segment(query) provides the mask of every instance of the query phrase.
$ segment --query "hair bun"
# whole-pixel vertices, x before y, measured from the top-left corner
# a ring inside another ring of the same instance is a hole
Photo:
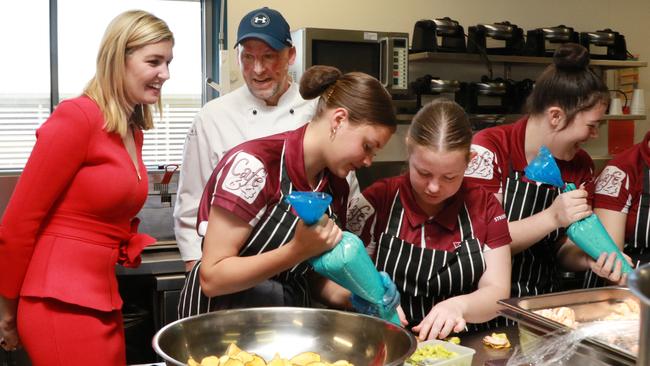
[[[319,96],[339,79],[344,75],[338,68],[329,66],[317,65],[307,69],[301,78],[299,90],[302,97],[307,100],[317,98]]]
[[[583,70],[587,68],[589,64],[589,51],[584,47],[575,43],[564,43],[554,52],[553,61],[557,69],[562,70]]]

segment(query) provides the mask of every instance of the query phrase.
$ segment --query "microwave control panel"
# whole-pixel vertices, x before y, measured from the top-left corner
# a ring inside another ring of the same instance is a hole
[[[392,48],[392,89],[401,90],[407,90],[408,86],[408,38],[391,38]]]

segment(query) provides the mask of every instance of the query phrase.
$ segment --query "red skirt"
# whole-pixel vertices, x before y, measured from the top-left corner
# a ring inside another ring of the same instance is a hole
[[[29,356],[33,366],[72,366],[81,365],[106,366],[115,366],[126,365],[125,342],[122,315],[121,311],[104,312],[58,301],[59,300],[31,297],[21,297],[18,305],[17,318],[18,331],[21,341]]]

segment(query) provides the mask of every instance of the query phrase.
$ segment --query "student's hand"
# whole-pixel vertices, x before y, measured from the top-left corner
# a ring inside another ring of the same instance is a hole
[[[394,283],[386,272],[382,271],[379,272],[385,292],[382,301],[382,305],[376,305],[354,294],[351,295],[350,300],[355,310],[358,312],[378,317],[383,309],[386,314],[390,310],[396,309],[400,303],[400,295]],[[380,306],[384,308],[380,310]]]
[[[305,259],[313,257],[333,248],[342,238],[342,230],[338,227],[334,221],[324,214],[316,224],[307,227],[301,219],[297,224],[294,236],[295,246],[296,250],[300,251],[302,255]]]
[[[574,222],[587,217],[593,213],[587,201],[588,194],[586,190],[581,188],[568,192],[562,193],[556,197],[549,209],[555,222],[557,227],[561,227],[565,228]]]
[[[454,299],[452,298],[439,303],[435,305],[423,320],[411,330],[418,333],[419,340],[445,339],[452,331],[457,333],[462,331],[466,328],[466,323],[461,310],[459,306],[454,303]]]
[[[617,259],[616,253],[612,252],[613,253],[601,253],[597,261],[590,258],[588,260],[590,268],[595,274],[603,278],[613,285],[625,286],[627,281],[627,274],[623,274],[621,261]],[[623,255],[632,268],[634,266],[630,257],[623,253]]]

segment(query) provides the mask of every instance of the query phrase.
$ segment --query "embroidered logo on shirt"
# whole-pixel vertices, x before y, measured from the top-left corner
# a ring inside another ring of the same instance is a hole
[[[595,193],[609,196],[614,197],[618,197],[624,181],[626,177],[626,173],[622,170],[617,167],[613,166],[607,166],[602,172],[599,176],[596,182]]]
[[[222,188],[226,191],[232,193],[246,201],[247,203],[252,204],[264,187],[267,175],[268,175],[262,162],[255,157],[245,152],[240,152],[234,157],[233,162],[222,184]]]
[[[349,207],[348,205],[347,220],[348,230],[356,235],[360,235],[367,220],[371,216],[375,213],[374,207],[367,201],[363,195],[358,195],[350,200]]]
[[[507,218],[506,217],[505,213],[503,214],[498,216],[493,219],[493,220],[495,223],[503,220]]]
[[[471,149],[472,151],[477,152],[475,156],[470,162],[465,172],[465,177],[470,177],[489,180],[493,179],[494,161],[494,153],[491,151],[479,145],[472,144]]]

